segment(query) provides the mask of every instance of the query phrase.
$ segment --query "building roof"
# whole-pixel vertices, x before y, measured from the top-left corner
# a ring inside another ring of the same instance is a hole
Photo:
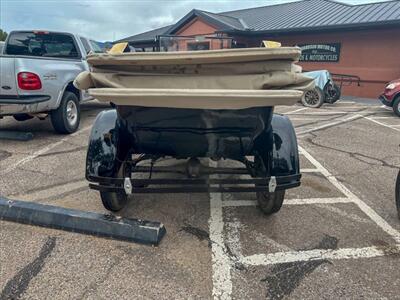
[[[136,42],[149,41],[153,41],[157,36],[165,34],[165,33],[169,28],[173,26],[174,25],[169,25],[159,28],[155,29],[145,32],[131,36],[115,41],[114,42],[114,43],[125,42]]]
[[[195,17],[199,17],[214,26],[221,32],[233,32],[237,34],[259,34],[297,31],[298,32],[346,28],[357,28],[371,26],[391,25],[393,24],[400,25],[400,1],[396,0],[374,3],[358,5],[352,5],[332,0],[303,0],[299,1],[287,3],[218,13],[213,13],[194,9],[182,18],[175,24],[129,37],[119,41],[124,41],[135,42],[145,40],[155,39],[157,35],[169,34],[173,34]]]
[[[365,26],[374,26],[392,23],[396,23],[400,24],[400,0],[360,5],[352,5],[330,0],[305,0],[294,2],[277,5],[260,7],[251,9],[246,9],[222,13],[221,14],[242,19],[253,32],[272,32],[303,31],[307,30],[343,28]]]

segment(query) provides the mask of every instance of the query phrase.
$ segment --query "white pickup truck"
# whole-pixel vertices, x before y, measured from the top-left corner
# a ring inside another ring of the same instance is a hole
[[[91,100],[88,94],[75,88],[73,82],[77,75],[83,71],[89,69],[85,56],[90,52],[101,52],[100,47],[93,41],[75,34],[61,32],[39,31],[13,31],[8,36],[3,50],[0,54],[0,118],[7,116],[12,116],[19,121],[23,121],[38,116],[41,120],[50,115],[52,125],[56,132],[66,134],[74,132],[78,129],[80,121],[80,103]]]

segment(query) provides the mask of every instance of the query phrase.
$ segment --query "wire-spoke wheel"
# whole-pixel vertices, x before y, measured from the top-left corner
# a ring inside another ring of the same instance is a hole
[[[313,88],[315,89],[309,90],[304,92],[302,99],[302,104],[307,107],[316,108],[317,108],[321,107],[324,102],[324,97],[323,93],[321,89],[317,87]]]

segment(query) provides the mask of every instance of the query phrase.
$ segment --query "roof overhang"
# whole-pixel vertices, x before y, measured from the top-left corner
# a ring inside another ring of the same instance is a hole
[[[341,30],[346,30],[351,31],[367,29],[377,29],[386,28],[390,27],[394,25],[400,25],[400,20],[395,20],[391,21],[387,21],[370,23],[347,24],[332,26],[308,27],[296,28],[290,28],[271,30],[258,31],[254,30],[222,30],[217,32],[221,33],[225,33],[230,35],[243,36],[249,36],[247,37],[256,36],[260,36],[268,34],[295,34],[300,33],[323,32],[331,32]]]

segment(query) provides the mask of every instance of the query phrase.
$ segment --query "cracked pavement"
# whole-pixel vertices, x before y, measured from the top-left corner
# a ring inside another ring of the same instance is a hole
[[[147,246],[8,222],[0,222],[0,298],[13,299],[212,299],[213,282],[212,246],[217,244],[209,235],[210,203],[209,194],[178,194],[152,195],[136,195],[121,216],[161,221],[167,227],[167,233],[159,247]],[[231,265],[232,299],[322,299],[349,298],[400,299],[400,256],[395,250],[386,256],[370,258],[338,260],[319,260],[260,266],[242,265],[239,256],[304,250],[355,248],[375,246],[390,250],[394,241],[353,204],[348,203],[309,205],[287,205],[276,215],[267,218],[254,206],[224,208],[223,216],[225,244],[221,246]],[[397,217],[394,199],[394,182],[400,163],[400,120],[378,103],[352,102],[339,101],[333,105],[325,105],[319,109],[307,109],[291,114],[300,107],[276,107],[276,112],[288,113],[297,131],[310,131],[299,136],[299,143],[334,176],[382,217],[395,229],[400,230],[400,221]],[[97,192],[88,189],[84,176],[84,166],[89,130],[70,138],[54,134],[49,121],[32,120],[20,122],[7,118],[0,121],[0,130],[31,130],[35,136],[30,142],[0,141],[0,171],[45,147],[66,138],[63,143],[18,166],[11,173],[0,177],[0,194],[8,197],[94,212],[105,213]],[[303,173],[303,186],[287,192],[286,199],[330,198],[344,196],[320,173]],[[107,107],[95,102],[83,105],[81,129],[92,124],[97,113]],[[223,194],[223,200],[255,200],[255,194]],[[301,155],[301,167],[308,170],[314,166]],[[390,127],[382,126],[364,117],[378,120]],[[357,115],[361,117],[347,120]]]

